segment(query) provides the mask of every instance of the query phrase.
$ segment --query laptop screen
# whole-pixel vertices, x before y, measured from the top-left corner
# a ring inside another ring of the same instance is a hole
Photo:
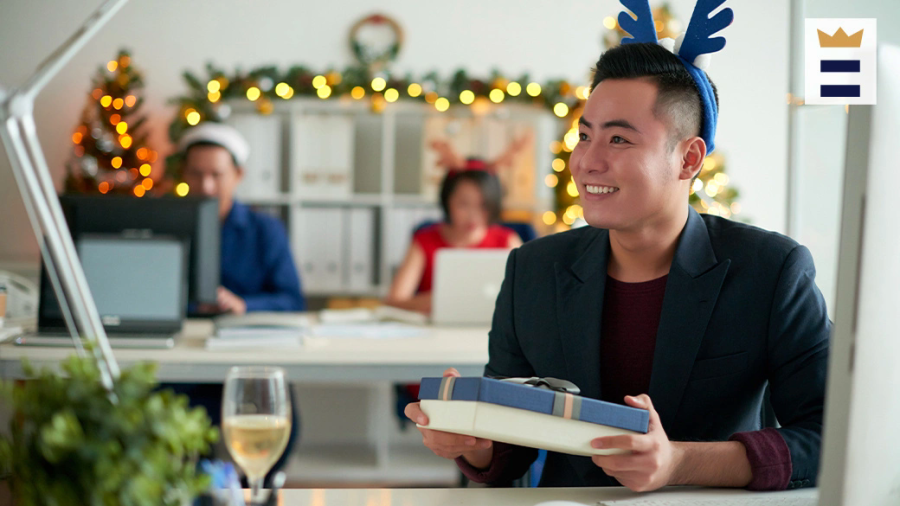
[[[186,305],[186,278],[185,267],[187,252],[183,242],[170,238],[136,239],[117,236],[88,236],[78,239],[76,245],[87,282],[104,326],[109,333],[146,331],[173,332],[180,328]],[[40,325],[41,330],[65,329],[62,313],[45,273],[42,278]]]

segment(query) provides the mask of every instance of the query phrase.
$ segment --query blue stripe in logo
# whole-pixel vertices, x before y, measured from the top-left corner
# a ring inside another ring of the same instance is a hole
[[[860,60],[822,60],[820,63],[820,72],[849,72],[856,73],[860,72]]]
[[[860,85],[821,85],[821,97],[848,98],[860,98]]]

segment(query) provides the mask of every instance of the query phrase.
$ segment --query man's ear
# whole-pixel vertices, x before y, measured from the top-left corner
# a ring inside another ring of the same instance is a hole
[[[686,145],[683,152],[681,169],[679,175],[679,179],[684,180],[691,180],[699,173],[703,166],[707,150],[705,142],[701,137],[694,137],[685,141]]]
[[[236,175],[236,179],[239,183],[241,181],[244,175],[244,169],[243,167],[239,165],[235,165]]]

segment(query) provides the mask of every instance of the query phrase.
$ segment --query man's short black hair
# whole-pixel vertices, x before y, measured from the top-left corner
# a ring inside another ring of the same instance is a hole
[[[702,124],[702,109],[699,89],[679,58],[667,49],[657,44],[649,43],[632,43],[620,45],[604,52],[597,62],[591,87],[592,91],[602,81],[608,79],[633,79],[646,78],[657,84],[658,94],[653,115],[670,125],[669,150],[673,149],[677,142],[689,137],[700,135]],[[710,81],[718,108],[718,97],[715,85]]]
[[[490,172],[483,170],[465,170],[463,171],[449,171],[442,181],[440,193],[440,202],[444,215],[444,221],[449,224],[451,220],[449,205],[450,198],[460,183],[464,181],[471,181],[481,190],[488,213],[489,224],[497,223],[500,218],[502,203],[502,188],[497,176]]]
[[[228,152],[233,162],[235,168],[238,169],[241,167],[233,153],[226,147],[221,144],[212,141],[204,140],[199,140],[189,144],[184,150],[182,154],[182,161],[185,161],[187,159],[187,155],[190,150],[195,147],[216,147],[224,149]]]

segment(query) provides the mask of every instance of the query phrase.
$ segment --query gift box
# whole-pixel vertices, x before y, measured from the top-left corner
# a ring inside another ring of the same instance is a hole
[[[578,396],[578,388],[567,382],[550,378],[513,378],[501,380],[481,377],[446,378],[422,378],[419,396],[421,409],[428,416],[429,425],[420,427],[492,440],[517,445],[582,456],[628,453],[617,449],[594,449],[590,443],[594,438],[625,434],[642,434],[648,431],[649,411]]]

